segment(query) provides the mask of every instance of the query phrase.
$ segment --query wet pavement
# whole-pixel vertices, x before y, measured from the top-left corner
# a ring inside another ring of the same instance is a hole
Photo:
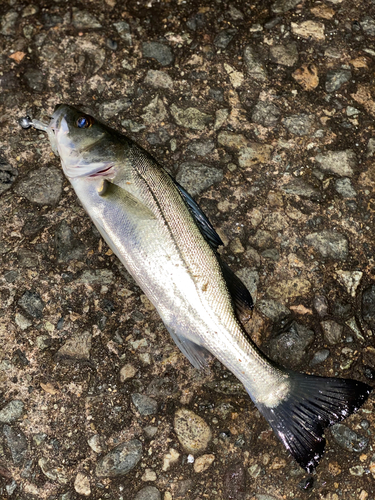
[[[327,450],[314,475],[307,475],[287,454],[236,379],[216,361],[207,374],[195,370],[173,344],[155,310],[100,237],[77,200],[43,132],[21,129],[17,120],[25,115],[44,120],[58,102],[78,105],[128,135],[156,157],[197,200],[226,244],[220,252],[249,288],[256,304],[252,319],[246,325],[247,332],[266,353],[285,366],[319,375],[352,378],[375,384],[375,245],[374,241],[375,181],[375,2],[368,0],[221,2],[143,1],[5,0],[0,4],[0,219],[0,498],[20,499],[201,500],[374,499],[375,459],[373,395],[359,412],[326,432]]]

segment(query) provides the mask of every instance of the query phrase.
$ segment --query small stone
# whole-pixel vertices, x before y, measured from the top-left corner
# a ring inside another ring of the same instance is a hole
[[[17,325],[18,326],[22,329],[20,330],[25,330],[30,326],[32,325],[32,322],[27,319],[26,317],[19,313],[16,313],[15,317],[15,321]]]
[[[331,258],[337,260],[345,260],[348,256],[348,241],[346,237],[340,233],[333,231],[324,230],[324,231],[312,233],[307,235],[305,239],[306,243],[317,251],[325,258]]]
[[[322,330],[323,328],[324,337],[327,342],[332,345],[337,344],[341,339],[343,330],[343,326],[339,324],[332,320],[321,321]]]
[[[130,26],[128,23],[124,21],[120,21],[113,24],[122,40],[124,40],[126,46],[132,46],[132,38],[130,30]]]
[[[288,228],[289,226],[288,218],[282,213],[274,211],[274,212],[270,214],[264,219],[263,223],[265,228],[270,231],[282,231]]]
[[[12,186],[18,175],[18,170],[14,168],[10,165],[2,163],[0,163],[0,195],[7,190],[12,187]]]
[[[249,77],[255,80],[262,82],[266,81],[268,77],[266,67],[263,59],[257,48],[249,45],[245,47],[244,54],[244,61],[246,65],[248,74]]]
[[[202,130],[213,121],[212,116],[202,112],[199,109],[191,107],[185,109],[179,108],[173,103],[170,108],[171,113],[175,120],[178,125],[195,130]]]
[[[254,108],[252,115],[252,121],[260,124],[265,127],[274,127],[277,123],[281,114],[279,108],[274,104],[262,101],[259,101]]]
[[[126,110],[131,106],[132,102],[129,98],[125,97],[109,102],[103,102],[100,107],[100,113],[103,119],[107,120],[115,116],[119,116],[122,112]]]
[[[232,40],[236,34],[238,30],[233,28],[229,28],[224,30],[223,30],[217,34],[214,40],[214,45],[218,48],[222,49],[226,49],[229,44]]]
[[[325,87],[327,92],[331,93],[336,91],[340,89],[342,85],[348,82],[352,77],[351,70],[347,69],[340,69],[338,70],[330,70],[327,74]]]
[[[275,45],[270,48],[270,58],[273,62],[283,66],[292,67],[298,60],[298,53],[297,46],[294,42],[286,45]]]
[[[300,4],[299,0],[277,0],[272,4],[271,8],[273,12],[277,14],[281,14],[286,12],[294,8],[299,2]]]
[[[369,439],[356,433],[348,427],[342,424],[335,424],[330,428],[333,437],[337,444],[347,451],[362,452],[368,445]]]
[[[58,169],[51,167],[42,167],[31,172],[19,182],[15,190],[19,196],[23,196],[28,200],[35,203],[43,205],[53,205],[58,202],[62,191],[62,175]]]
[[[163,465],[162,469],[164,472],[168,470],[169,470],[170,466],[178,461],[179,456],[180,458],[180,453],[176,450],[174,448],[170,448],[168,453],[164,455],[163,460]]]
[[[312,90],[316,88],[319,84],[319,80],[317,67],[312,64],[307,64],[309,65],[304,65],[297,69],[291,76],[301,85],[304,90]]]
[[[204,451],[208,445],[208,444],[211,439],[211,430],[204,420],[199,416],[187,409],[181,409],[176,412],[174,420],[174,428],[178,439],[185,450],[189,453],[195,454]]]
[[[97,434],[96,434],[92,436],[87,441],[91,449],[96,453],[98,453],[98,454],[103,452],[103,448],[102,441],[101,437]]]
[[[24,408],[24,404],[20,399],[11,401],[4,407],[0,411],[0,422],[2,423],[9,424],[21,418]]]
[[[196,459],[194,463],[194,472],[199,473],[203,472],[208,469],[215,459],[215,455],[211,454],[205,454]]]
[[[193,153],[199,156],[205,156],[213,152],[215,145],[215,144],[212,140],[202,141],[204,140],[200,141],[196,141],[192,142],[188,145],[187,149]]]
[[[285,300],[297,297],[302,297],[309,293],[311,287],[311,283],[307,279],[301,278],[291,278],[289,279],[282,279],[276,284],[271,286],[267,288],[267,293],[270,298],[278,300],[279,299]]]
[[[226,147],[237,150],[239,150],[247,146],[247,145],[249,141],[241,134],[236,134],[231,132],[225,131],[223,131],[218,134],[218,143],[223,146]]]
[[[16,430],[8,425],[4,425],[2,430],[5,437],[6,442],[11,452],[12,458],[15,465],[21,465],[25,460],[27,455],[28,445],[25,435],[18,429]]]
[[[91,495],[90,481],[88,477],[84,474],[80,472],[79,472],[76,477],[74,483],[74,488],[76,492],[80,495],[89,496]]]
[[[120,380],[122,383],[126,380],[134,377],[137,372],[137,369],[131,364],[127,364],[123,366],[120,371]]]
[[[314,301],[313,304],[316,311],[320,317],[325,317],[328,313],[328,301],[326,297],[324,296],[318,295],[314,297]]]
[[[299,23],[295,23],[291,22],[291,27],[293,33],[302,37],[306,39],[311,39],[319,42],[321,41],[325,41],[324,25],[325,24],[313,21],[310,20]]]
[[[141,476],[141,480],[145,482],[152,481],[156,481],[157,477],[156,472],[151,469],[147,468],[149,469],[146,469],[142,477]]]
[[[62,467],[52,467],[48,459],[43,457],[38,460],[38,464],[42,471],[45,476],[49,479],[53,481],[57,481],[60,485],[65,485],[68,481],[66,470]]]
[[[72,338],[66,341],[64,345],[58,350],[57,355],[59,357],[65,358],[82,359],[90,359],[90,352],[92,340],[92,335],[88,332],[84,332],[82,333],[78,333]]]
[[[298,115],[293,115],[284,119],[283,123],[290,132],[295,135],[301,136],[310,135],[312,127],[314,123],[314,116],[306,114],[296,114]]]
[[[258,229],[253,238],[250,239],[250,243],[251,243],[257,248],[261,250],[272,247],[275,239],[273,235],[268,231]]]
[[[338,270],[336,274],[339,280],[346,288],[348,292],[352,297],[356,297],[356,291],[359,285],[363,275],[363,272],[359,271],[348,271]]]
[[[290,310],[283,304],[274,300],[268,299],[264,299],[259,301],[256,306],[259,311],[267,317],[276,322],[290,315]]]
[[[166,66],[171,64],[173,62],[174,58],[172,51],[169,46],[163,44],[158,42],[144,42],[142,46],[142,51],[143,57],[156,59],[162,66]]]
[[[144,429],[144,431],[147,437],[150,438],[154,437],[157,432],[158,428],[159,427],[153,426],[146,426]]]
[[[366,16],[360,23],[362,29],[366,36],[374,37],[375,35],[375,19],[368,16]]]
[[[18,13],[10,9],[7,13],[2,15],[1,20],[1,26],[0,33],[3,35],[7,36],[11,36],[15,35],[16,25],[18,18]]]
[[[148,105],[143,108],[143,114],[141,115],[143,120],[145,124],[149,125],[154,124],[159,124],[167,118],[167,111],[164,104],[162,99],[157,95],[150,101]]]
[[[226,63],[224,63],[224,68],[227,73],[229,76],[231,83],[234,88],[238,88],[239,87],[243,84],[244,78],[244,74],[241,72],[235,70],[235,68]]]
[[[356,165],[357,160],[354,151],[349,149],[344,151],[330,151],[324,154],[321,153],[316,156],[315,159],[320,165],[320,170],[331,172],[343,177],[353,177],[353,169]]]
[[[18,259],[20,266],[20,267],[29,268],[34,268],[38,266],[39,265],[39,261],[38,256],[36,253],[31,251],[24,248],[20,248],[18,251]]]
[[[220,109],[216,111],[215,116],[214,130],[217,130],[221,128],[228,118],[229,114],[229,110],[227,109]]]
[[[260,475],[264,473],[264,469],[258,464],[256,463],[252,465],[251,465],[248,470],[250,477],[252,477],[254,479],[258,477]]]
[[[239,151],[238,160],[239,164],[241,168],[247,168],[255,165],[261,163],[267,163],[270,159],[273,148],[271,145],[254,143],[255,142],[250,142],[248,147],[243,148]]]
[[[330,353],[331,352],[327,349],[323,349],[321,350],[316,352],[310,362],[310,366],[314,366],[323,362],[329,357]]]
[[[356,466],[349,468],[349,471],[351,475],[358,476],[360,477],[364,475],[366,471],[364,467],[360,465],[359,465],[357,466]]]
[[[18,303],[22,308],[26,312],[31,316],[38,319],[42,317],[45,305],[39,294],[35,292],[28,290],[23,294]]]
[[[149,397],[141,394],[135,393],[131,395],[131,396],[133,403],[136,407],[138,411],[142,416],[155,414],[157,411],[158,405],[157,401],[152,398]]]
[[[139,490],[134,498],[134,500],[161,500],[161,494],[159,490],[155,487],[153,486],[146,486],[146,487]]]
[[[171,77],[166,73],[163,71],[153,70],[149,70],[144,81],[144,83],[149,85],[155,88],[158,88],[173,89],[173,81]]]
[[[359,110],[351,106],[347,106],[346,108],[346,112],[347,116],[352,117],[352,116],[356,116],[361,113],[360,112]]]
[[[270,348],[270,355],[273,360],[284,365],[290,366],[301,363],[305,357],[307,349],[312,343],[314,339],[314,332],[306,327],[294,321],[288,326],[288,330],[284,331],[271,339],[269,344]]]
[[[244,284],[250,293],[254,302],[256,301],[257,287],[260,279],[258,271],[248,268],[243,268],[236,272],[236,274]]]
[[[350,179],[346,177],[345,178],[337,179],[335,182],[335,190],[345,198],[354,198],[357,194],[351,183]]]
[[[80,277],[76,279],[75,283],[80,284],[94,285],[96,284],[105,285],[109,285],[113,283],[115,278],[113,272],[108,269],[97,269],[93,270],[84,271]]]
[[[75,28],[80,29],[86,29],[101,28],[102,26],[94,15],[87,11],[82,11],[73,6],[72,22]]]
[[[296,178],[291,181],[287,184],[280,186],[280,189],[286,193],[295,195],[315,200],[319,199],[320,195],[320,191],[300,178]]]
[[[246,496],[246,474],[245,469],[241,463],[238,463],[233,465],[226,470],[224,474],[224,490],[226,494],[225,497],[229,500],[244,500]]]
[[[375,286],[374,284],[367,287],[363,290],[362,297],[362,315],[364,320],[373,328],[375,328]]]
[[[176,180],[193,196],[197,195],[214,184],[222,181],[223,177],[223,172],[216,168],[207,166],[201,163],[194,161],[187,161],[180,165],[176,176]]]
[[[117,446],[102,458],[98,463],[96,467],[96,475],[99,477],[115,477],[126,474],[135,467],[142,457],[142,444],[138,439],[133,439]]]
[[[67,222],[63,220],[58,227],[55,233],[55,246],[58,256],[58,262],[67,262],[71,260],[77,259],[78,260],[84,257],[85,253],[85,246],[81,241],[74,237],[74,234]]]

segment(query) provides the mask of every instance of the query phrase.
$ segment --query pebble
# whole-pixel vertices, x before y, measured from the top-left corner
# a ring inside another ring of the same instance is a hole
[[[348,427],[342,424],[335,424],[330,428],[333,437],[339,446],[348,451],[361,452],[367,448],[369,442],[369,439],[356,433]]]
[[[250,45],[247,45],[244,50],[244,61],[246,65],[248,74],[249,77],[260,82],[263,82],[267,80],[268,76],[265,64],[263,59],[261,55],[256,48]]]
[[[311,345],[314,339],[314,332],[303,325],[297,323],[294,320],[287,328],[287,329],[270,340],[269,345],[271,358],[275,361],[281,363],[279,364],[290,366],[301,363],[305,357],[307,348]]]
[[[364,33],[368,36],[374,37],[375,35],[375,19],[368,16],[366,16],[360,23],[362,29]]]
[[[274,243],[274,238],[272,234],[268,231],[267,231],[260,229],[258,230],[257,230],[253,238],[251,238],[251,243],[257,248],[261,250],[272,247]]]
[[[127,364],[123,366],[120,371],[120,380],[122,383],[126,380],[134,377],[137,372],[137,369],[131,364]]]
[[[131,396],[133,403],[136,407],[141,416],[152,415],[157,412],[158,405],[157,401],[150,397],[137,393],[133,393]]]
[[[270,299],[263,299],[258,301],[256,305],[257,309],[263,314],[267,317],[276,322],[284,318],[290,314],[290,310],[283,304],[274,300]]]
[[[256,142],[250,142],[248,147],[243,148],[239,151],[238,158],[238,163],[241,168],[247,168],[255,165],[261,163],[267,163],[270,159],[273,148],[271,145],[255,143]]]
[[[280,65],[291,67],[298,61],[298,52],[296,43],[293,42],[285,45],[277,45],[270,47],[270,60]]]
[[[61,196],[63,179],[60,171],[53,167],[42,167],[31,172],[19,182],[15,189],[16,193],[30,201],[42,205],[56,205]]]
[[[314,366],[323,362],[329,357],[330,353],[331,352],[327,349],[323,349],[314,353],[314,355],[311,361],[310,362],[310,366]]]
[[[206,454],[199,457],[195,460],[193,468],[196,473],[200,473],[203,472],[209,468],[214,461],[215,459],[215,455],[211,454]]]
[[[146,75],[144,83],[149,85],[155,88],[173,89],[173,80],[166,72],[157,70],[149,70]]]
[[[88,29],[101,28],[102,26],[98,20],[94,15],[87,11],[82,11],[73,6],[72,12],[73,10],[72,17],[72,22],[75,28],[80,29]]]
[[[83,272],[80,277],[75,280],[76,284],[81,284],[94,285],[98,284],[103,285],[109,285],[113,283],[115,278],[114,274],[111,270],[107,269],[96,269],[92,270],[88,270]]]
[[[295,135],[301,136],[310,135],[312,127],[314,123],[314,116],[303,113],[304,114],[298,114],[290,116],[284,119],[283,122],[286,127],[291,133]]]
[[[352,297],[356,297],[356,292],[361,280],[363,275],[363,271],[351,271],[337,270],[336,274],[337,274],[338,279],[345,287],[347,291]]]
[[[142,45],[142,51],[143,57],[148,58],[156,59],[162,66],[167,66],[174,62],[174,57],[171,48],[168,46],[158,42],[144,42]]]
[[[26,312],[31,316],[38,319],[42,317],[45,305],[43,301],[38,293],[30,290],[28,290],[23,294],[18,303],[22,309]]]
[[[15,318],[15,322],[20,329],[21,327],[21,330],[25,330],[30,326],[32,325],[32,322],[27,319],[26,317],[19,313],[16,313]]]
[[[199,109],[191,107],[185,109],[179,108],[173,103],[170,108],[171,113],[177,124],[181,126],[195,130],[202,130],[213,121],[212,116],[202,112]]]
[[[299,0],[277,0],[272,4],[271,8],[273,13],[280,14],[284,13],[294,8],[299,2],[300,4]]]
[[[342,85],[348,82],[352,78],[352,74],[350,69],[340,69],[336,70],[332,70],[328,71],[326,79],[325,87],[327,92],[331,93],[336,91],[340,89]]]
[[[229,500],[245,500],[246,496],[246,473],[245,469],[242,464],[238,463],[233,465],[226,470],[224,474],[224,484],[225,498]]]
[[[175,377],[171,376],[166,376],[162,377],[157,377],[153,379],[150,383],[147,388],[147,394],[152,396],[159,397],[171,396],[179,392],[179,388],[177,383]]]
[[[215,116],[214,130],[217,130],[221,128],[227,120],[229,115],[229,110],[224,108],[225,109],[220,109],[216,111]]]
[[[284,185],[279,188],[286,193],[295,195],[307,198],[314,200],[318,200],[320,197],[320,192],[319,190],[303,180],[304,179],[297,178]]]
[[[38,266],[39,264],[38,254],[24,248],[20,248],[18,251],[17,256],[19,263],[20,267],[29,268],[34,268]]]
[[[180,164],[176,178],[177,181],[193,196],[199,194],[214,184],[222,181],[224,176],[222,170],[213,167],[209,167],[199,162],[193,161],[188,161]]]
[[[346,237],[340,233],[335,231],[324,230],[324,231],[312,233],[308,234],[305,239],[306,243],[317,251],[325,258],[331,258],[337,260],[346,260],[348,256],[348,241]]]
[[[343,326],[339,324],[332,320],[321,321],[322,330],[323,328],[324,337],[328,344],[333,345],[338,343],[341,341],[343,329]]]
[[[21,465],[25,460],[27,455],[28,449],[28,445],[27,440],[24,434],[18,428],[17,430],[12,427],[8,425],[3,425],[3,433],[5,437],[6,442],[11,452],[12,458],[15,465]]]
[[[157,477],[157,476],[154,470],[147,468],[141,478],[141,480],[145,482],[152,481],[156,481]]]
[[[57,351],[57,356],[63,358],[71,358],[75,359],[86,360],[90,359],[90,352],[92,341],[92,334],[89,332],[82,332],[74,335],[71,339],[67,340],[61,348]]]
[[[325,41],[325,35],[324,24],[319,22],[309,20],[298,23],[291,22],[292,33],[296,34],[305,39],[313,40],[319,42]]]
[[[205,156],[213,152],[215,145],[214,141],[210,140],[207,140],[203,141],[194,141],[190,143],[189,144],[187,148],[190,151],[198,156]]]
[[[126,46],[133,46],[131,33],[130,31],[130,27],[128,23],[124,21],[120,21],[113,24],[122,40],[124,41]]]
[[[280,299],[285,300],[297,297],[302,297],[309,293],[311,286],[310,281],[304,278],[300,278],[296,277],[296,278],[285,279],[281,279],[275,284],[268,287],[266,291],[267,294],[270,298],[278,300]]]
[[[91,495],[90,481],[88,477],[84,474],[80,472],[79,472],[76,477],[74,483],[74,488],[76,492],[80,495],[89,496]]]
[[[75,238],[72,230],[68,224],[64,219],[59,225],[55,233],[55,240],[54,242],[59,262],[68,262],[71,260],[77,259],[78,260],[83,258],[85,254],[85,246],[79,239]]]
[[[362,315],[364,320],[369,324],[371,328],[375,328],[375,284],[372,284],[364,289],[362,295]]]
[[[124,97],[113,101],[107,102],[103,102],[100,106],[100,113],[103,120],[107,120],[115,116],[119,116],[119,115],[130,107],[132,103],[131,99]]]
[[[0,195],[7,190],[11,188],[18,175],[18,170],[10,165],[3,163],[0,162]]]
[[[115,477],[126,474],[135,467],[142,457],[142,443],[136,439],[132,439],[132,440],[122,443],[114,448],[99,461],[96,467],[96,475],[99,477]]]
[[[344,151],[330,151],[326,153],[321,153],[316,156],[315,159],[319,164],[319,167],[321,170],[333,173],[343,177],[352,177],[354,173],[353,169],[356,165],[357,160],[354,151],[349,149]]]
[[[279,108],[275,105],[269,102],[259,101],[254,108],[253,112],[251,117],[253,122],[260,124],[265,127],[274,127],[279,120],[281,114]]]
[[[104,447],[102,443],[103,440],[102,439],[98,434],[94,434],[96,435],[91,436],[87,441],[91,449],[96,453],[102,453],[104,449]]]
[[[66,470],[62,467],[52,467],[48,459],[43,457],[38,460],[38,464],[42,471],[45,476],[52,481],[56,481],[60,484],[63,485],[67,484],[68,480]]]
[[[168,116],[167,111],[162,99],[157,95],[150,101],[148,105],[143,108],[143,114],[141,115],[143,120],[146,125],[159,124],[165,120],[166,120]]]
[[[3,35],[7,36],[11,36],[15,35],[17,21],[18,19],[18,13],[12,10],[9,10],[8,12],[2,15],[0,33]]]
[[[242,134],[238,134],[231,132],[223,131],[218,134],[218,143],[223,146],[229,148],[237,150],[246,147],[249,141]]]
[[[170,466],[178,461],[180,454],[178,451],[173,448],[170,448],[168,453],[164,455],[163,460],[163,465],[162,470],[165,471],[169,470]]]
[[[134,500],[161,500],[161,494],[159,490],[155,487],[153,486],[146,486],[137,492],[136,497],[135,495]]]
[[[214,45],[218,48],[222,49],[226,49],[229,44],[232,40],[236,34],[238,30],[233,28],[229,28],[224,30],[223,30],[217,34],[214,40]]]
[[[0,422],[2,423],[9,424],[21,418],[23,413],[24,408],[24,404],[20,399],[11,401],[4,407],[0,411]]]
[[[350,179],[346,177],[345,178],[337,179],[335,182],[335,190],[345,198],[354,198],[357,194],[351,183]]]
[[[243,268],[236,272],[236,274],[241,280],[244,284],[250,293],[252,297],[254,304],[256,301],[257,289],[260,279],[259,273],[255,270],[250,268]]]
[[[207,448],[208,444],[212,437],[210,428],[204,420],[193,412],[187,409],[181,409],[176,412],[174,420],[174,428],[178,439],[185,450],[189,453],[195,454],[203,451]]]

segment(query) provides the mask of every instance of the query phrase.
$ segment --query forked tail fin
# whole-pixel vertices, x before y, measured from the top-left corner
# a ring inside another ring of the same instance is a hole
[[[289,372],[291,385],[289,395],[278,405],[272,408],[261,404],[256,404],[259,410],[267,420],[278,437],[297,462],[309,473],[314,470],[324,452],[325,440],[323,434],[326,427],[342,420],[357,410],[366,400],[372,389],[371,387],[364,383],[349,379],[325,378],[321,377]]]

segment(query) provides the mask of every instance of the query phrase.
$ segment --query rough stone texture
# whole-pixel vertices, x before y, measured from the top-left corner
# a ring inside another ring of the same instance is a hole
[[[347,150],[345,151],[332,151],[325,153],[321,153],[316,156],[315,159],[319,164],[319,168],[324,171],[330,172],[342,176],[350,177],[354,174],[353,169],[356,165],[356,156],[353,150]]]
[[[18,184],[16,188],[16,192],[30,201],[39,204],[56,204],[60,197],[62,189],[62,176],[60,171],[52,167],[42,167],[37,170],[32,171],[27,177],[22,179]]]
[[[39,294],[36,292],[28,290],[24,293],[20,299],[18,303],[22,308],[27,313],[34,318],[41,318],[43,314],[43,310],[45,305]]]
[[[99,477],[115,477],[125,475],[135,467],[142,457],[142,444],[138,439],[133,439],[117,446],[102,458],[98,463],[96,469],[96,475]]]
[[[256,47],[249,45],[245,47],[244,54],[244,60],[247,67],[248,74],[250,78],[261,82],[267,80],[267,71],[262,57],[258,51]]]
[[[328,93],[334,92],[338,90],[347,82],[351,79],[352,75],[351,71],[348,69],[342,69],[340,70],[332,70],[327,73],[327,75],[325,87]]]
[[[171,113],[175,120],[177,124],[194,130],[203,130],[208,124],[212,122],[212,117],[209,115],[200,111],[199,109],[191,107],[185,109],[179,108],[173,104],[170,108]]]
[[[306,354],[306,350],[312,343],[314,339],[314,332],[300,324],[292,321],[287,330],[277,335],[277,336],[270,340],[270,355],[273,360],[288,366],[293,366],[297,365],[303,361]]]
[[[255,123],[259,123],[265,127],[272,127],[276,125],[279,120],[280,115],[280,111],[278,107],[274,104],[261,101],[260,100],[254,108],[252,115],[252,119]]]
[[[136,497],[135,495],[134,500],[161,500],[161,494],[159,490],[156,487],[152,486],[146,486],[137,492]]]
[[[343,235],[339,233],[332,231],[322,231],[318,233],[312,233],[306,236],[306,243],[313,248],[319,252],[322,256],[326,258],[330,258],[340,260],[345,260],[348,255],[348,243],[347,238]]]
[[[297,46],[294,42],[286,45],[277,45],[270,48],[270,59],[277,64],[286,66],[291,67],[297,62],[298,58],[298,53]]]
[[[180,165],[176,176],[176,180],[193,196],[200,193],[215,183],[220,182],[223,178],[223,172],[217,168],[209,167],[199,162],[193,161],[185,162]]]
[[[310,134],[314,121],[314,116],[305,114],[301,114],[299,115],[293,115],[289,117],[284,120],[284,124],[289,131],[293,134],[300,136],[304,136]]]
[[[0,422],[3,423],[9,424],[17,420],[22,416],[24,408],[24,403],[18,399],[11,401],[4,407],[0,411]]]
[[[168,66],[173,62],[174,58],[173,54],[170,48],[166,45],[156,42],[144,42],[142,47],[143,57],[148,58],[153,58],[157,60],[162,66]]]
[[[337,424],[331,427],[331,432],[334,439],[342,448],[348,451],[361,452],[365,450],[369,442],[369,439],[357,433],[348,427],[342,424]]]
[[[18,170],[14,168],[10,165],[0,163],[0,195],[5,191],[12,187],[12,185],[16,179],[18,175]]]
[[[363,319],[370,324],[371,328],[375,328],[375,285],[371,285],[363,291],[362,298],[362,309]]]
[[[174,420],[174,428],[179,441],[184,449],[189,453],[195,454],[205,450],[206,449],[211,438],[211,430],[204,420],[193,412],[187,409],[181,409],[176,412]]]
[[[156,400],[147,396],[135,393],[133,394],[132,395],[132,400],[135,406],[139,412],[142,416],[155,414],[157,411],[158,404]]]
[[[26,458],[27,454],[28,446],[27,440],[23,432],[8,425],[4,425],[2,431],[5,437],[6,443],[10,450],[13,462],[15,465],[19,465],[23,463]]]
[[[82,332],[84,333],[77,334],[74,338],[70,339],[60,348],[58,352],[58,356],[64,358],[64,357],[78,359],[89,359],[92,340],[92,335],[88,332]]]
[[[324,337],[328,344],[332,344],[330,345],[336,344],[340,342],[343,330],[343,326],[339,324],[332,320],[327,320],[322,322],[321,321],[322,330],[323,328]]]

